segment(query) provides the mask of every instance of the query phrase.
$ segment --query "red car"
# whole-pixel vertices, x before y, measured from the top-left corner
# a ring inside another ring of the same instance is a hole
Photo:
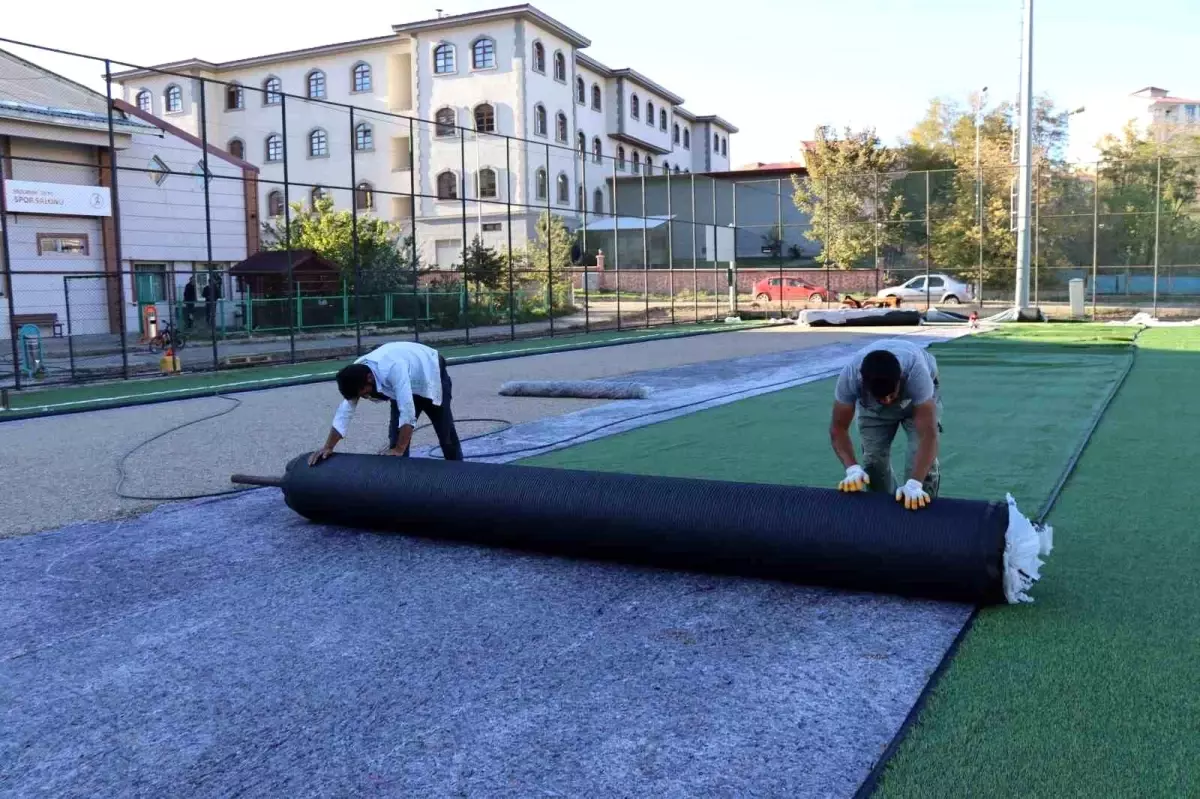
[[[838,294],[821,287],[815,286],[801,279],[792,277],[772,277],[763,279],[754,284],[753,292],[755,299],[760,302],[798,301],[810,304],[822,304],[827,301],[836,302],[839,298]]]

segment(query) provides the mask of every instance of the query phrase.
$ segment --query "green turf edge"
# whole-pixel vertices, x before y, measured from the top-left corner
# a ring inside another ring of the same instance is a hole
[[[99,385],[40,389],[9,394],[11,409],[0,413],[0,422],[189,399],[208,396],[330,381],[346,360],[338,359],[167,377],[138,378]],[[482,362],[534,355],[592,349],[636,343],[756,329],[772,326],[762,322],[711,323],[685,329],[676,328],[652,332],[624,331],[573,334],[556,339],[534,338],[474,345],[453,345],[439,349],[451,365]],[[169,396],[157,392],[170,391]],[[547,345],[538,342],[557,342]]]
[[[1194,397],[1200,390],[1200,330],[1150,329],[1139,340],[1136,364],[1102,420],[1051,516],[1057,538],[1034,606],[982,610],[919,718],[886,769],[877,797],[1023,796],[1028,797],[1200,797],[1200,637],[1195,633],[1200,603],[1194,564],[1200,561],[1192,494],[1178,489],[1200,456],[1200,410],[1194,402],[1163,402],[1164,397]]]

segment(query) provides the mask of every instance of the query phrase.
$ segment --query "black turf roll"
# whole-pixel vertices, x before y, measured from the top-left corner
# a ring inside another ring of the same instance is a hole
[[[810,326],[850,327],[873,326],[915,326],[921,323],[921,315],[919,311],[913,310],[893,310],[883,314],[875,314],[868,316],[853,316],[854,312],[860,309],[849,309],[847,316],[843,321],[831,321],[819,318],[805,323]]]
[[[589,558],[780,579],[807,584],[985,604],[1003,602],[1002,563],[1009,507],[1002,503],[940,498],[921,511],[906,511],[893,497],[876,494],[842,494],[837,490],[423,459],[337,454],[315,467],[307,466],[307,454],[290,462],[282,486],[288,507],[316,522]]]

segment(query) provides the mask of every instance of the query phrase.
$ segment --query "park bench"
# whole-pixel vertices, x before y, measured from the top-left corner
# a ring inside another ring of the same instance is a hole
[[[23,325],[33,325],[39,328],[51,328],[54,337],[61,337],[63,333],[63,325],[58,320],[57,313],[33,313],[31,314],[14,314],[12,318],[14,335],[18,333]]]

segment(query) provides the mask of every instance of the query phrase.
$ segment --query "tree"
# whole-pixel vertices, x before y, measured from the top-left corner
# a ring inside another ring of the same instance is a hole
[[[815,261],[845,269],[860,265],[881,248],[893,247],[899,240],[899,229],[886,223],[901,220],[900,203],[889,175],[896,165],[895,153],[882,145],[872,128],[855,132],[847,127],[840,138],[828,127],[817,128],[815,145],[806,156],[808,178],[793,177],[795,207],[810,216],[810,226],[804,236],[821,244],[822,248]]]
[[[309,249],[338,266],[345,285],[362,295],[391,292],[412,286],[414,280],[412,236],[403,236],[400,226],[367,214],[354,215],[348,210],[334,210],[332,198],[322,197],[306,210],[300,202],[291,203],[290,219],[287,223],[281,218],[263,224],[264,234],[263,248],[268,250]]]
[[[543,211],[536,224],[536,236],[519,255],[514,257],[527,272],[522,275],[527,281],[532,280],[540,285],[540,294],[548,304],[556,308],[567,305],[570,283],[568,268],[573,264],[571,260],[573,237],[559,216]]]
[[[473,239],[467,250],[463,273],[466,281],[475,285],[477,291],[484,287],[495,291],[500,288],[505,276],[506,261],[492,248],[485,246],[478,233]]]

